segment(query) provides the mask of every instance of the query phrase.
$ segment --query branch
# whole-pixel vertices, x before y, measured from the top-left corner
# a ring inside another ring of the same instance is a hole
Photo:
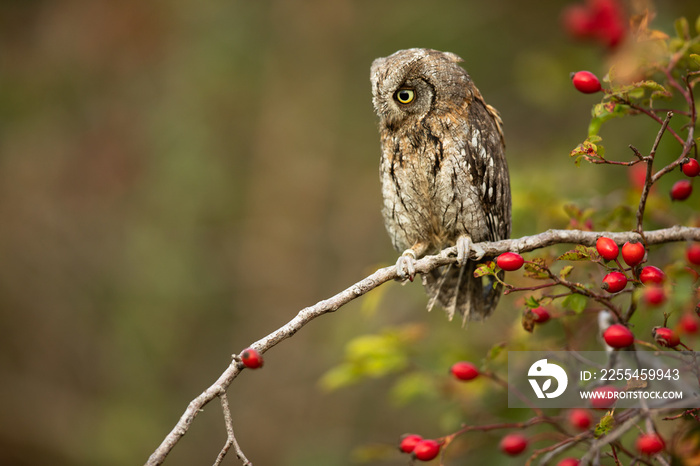
[[[292,336],[304,326],[317,317],[336,310],[348,303],[387,282],[399,278],[394,265],[380,269],[334,296],[303,309],[290,322],[249,346],[262,354],[282,341]],[[489,256],[496,256],[508,251],[527,252],[558,244],[579,244],[589,246],[594,246],[599,236],[609,237],[619,244],[633,240],[639,240],[641,235],[635,232],[594,232],[575,230],[549,230],[536,235],[493,242],[484,242],[477,245]],[[243,368],[237,355],[215,383],[190,402],[180,419],[172,430],[149,458],[146,465],[151,466],[162,464],[168,455],[179,441],[187,432],[194,419],[204,406],[219,396],[223,400],[227,389]],[[645,232],[643,240],[648,245],[682,241],[700,241],[700,228],[676,226],[670,228]],[[457,247],[451,247],[443,250],[438,254],[423,257],[415,263],[416,272],[425,274],[441,266],[456,262]],[[479,260],[472,249],[470,259]]]

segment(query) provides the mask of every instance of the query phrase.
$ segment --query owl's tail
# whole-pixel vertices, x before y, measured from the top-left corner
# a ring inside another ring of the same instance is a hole
[[[502,293],[502,285],[491,276],[475,278],[473,274],[478,263],[469,260],[463,267],[457,267],[452,264],[436,269],[427,274],[422,275],[422,281],[429,298],[428,308],[429,312],[437,304],[444,308],[450,321],[457,313],[462,316],[463,325],[469,320],[482,320],[488,317],[496,307]]]

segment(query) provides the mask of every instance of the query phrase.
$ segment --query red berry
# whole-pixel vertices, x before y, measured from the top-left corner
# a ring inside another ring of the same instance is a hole
[[[511,252],[507,252],[500,255],[496,260],[498,267],[506,271],[514,271],[519,269],[523,265],[524,261],[523,257],[516,253]]]
[[[628,173],[628,177],[631,184],[634,189],[641,191],[644,187],[646,182],[647,168],[647,163],[639,163],[634,165],[629,169]],[[651,188],[653,189],[653,184]]]
[[[402,437],[399,447],[401,449],[399,450],[405,453],[409,453],[413,452],[415,447],[419,442],[423,440],[422,436],[415,434],[407,434]]]
[[[514,456],[518,455],[526,449],[528,444],[528,440],[520,434],[514,433],[513,434],[509,434],[502,438],[500,443],[500,447],[501,451],[509,455]]]
[[[571,457],[568,457],[563,459],[557,463],[557,466],[579,466],[579,460],[576,459]]]
[[[625,263],[632,267],[634,267],[642,262],[644,258],[646,250],[643,244],[635,241],[625,243],[622,247],[622,256]]]
[[[603,337],[608,346],[615,348],[622,348],[630,346],[634,341],[634,335],[628,328],[621,324],[613,324],[606,329],[603,333]]]
[[[687,199],[692,193],[692,183],[688,180],[680,180],[675,183],[672,187],[670,193],[671,199],[681,201]]]
[[[616,394],[618,391],[615,387],[608,385],[594,388],[590,401],[592,407],[598,409],[606,409],[612,406],[617,400]]]
[[[603,279],[602,288],[610,293],[616,293],[624,289],[627,284],[627,277],[623,273],[615,271],[607,274]]]
[[[693,243],[688,247],[686,251],[686,255],[688,262],[694,265],[700,265],[700,243]]]
[[[550,318],[551,317],[549,312],[545,308],[541,306],[530,310],[535,316],[534,321],[538,323],[543,323],[547,322]]]
[[[654,266],[645,266],[641,271],[639,277],[640,281],[644,284],[651,283],[662,284],[665,280],[666,276],[664,272],[660,269]]]
[[[669,347],[674,348],[680,344],[680,339],[676,332],[668,328],[664,327],[655,327],[652,331],[652,335],[658,344],[665,347]]]
[[[618,245],[611,239],[606,237],[599,237],[596,243],[596,248],[600,256],[609,261],[616,259],[618,255],[619,249]]]
[[[660,286],[654,285],[649,286],[645,287],[643,295],[645,302],[649,305],[653,306],[657,306],[663,303],[666,299],[666,295],[664,291]]]
[[[254,369],[262,367],[264,362],[262,357],[258,351],[252,348],[248,348],[242,352],[240,358],[246,368]]]
[[[700,175],[700,163],[695,159],[688,159],[687,162],[681,164],[681,169],[684,174],[689,177],[694,177]]]
[[[649,433],[647,434],[642,434],[637,438],[636,443],[636,447],[639,452],[643,454],[649,455],[653,455],[662,451],[665,447],[664,441],[655,433]]]
[[[569,423],[575,428],[581,430],[587,430],[591,426],[592,422],[592,416],[589,410],[580,408],[576,408],[569,411],[568,418]]]
[[[687,313],[682,315],[679,321],[679,326],[681,331],[688,334],[693,334],[697,333],[700,328],[700,324],[697,318],[691,313]]]
[[[429,461],[437,457],[440,451],[441,444],[435,440],[429,439],[425,439],[420,441],[415,445],[413,450],[413,454],[415,458],[421,461]]]
[[[586,94],[599,92],[601,89],[601,85],[599,80],[596,75],[588,71],[577,71],[579,72],[572,73],[571,77],[574,87],[579,91]]]
[[[456,378],[460,380],[467,381],[471,380],[477,377],[479,373],[478,369],[472,364],[468,362],[462,361],[454,364],[451,368],[451,372]]]
[[[577,39],[590,38],[595,30],[595,26],[592,20],[591,15],[588,9],[582,5],[570,5],[562,12],[562,20],[565,30],[572,36]]]

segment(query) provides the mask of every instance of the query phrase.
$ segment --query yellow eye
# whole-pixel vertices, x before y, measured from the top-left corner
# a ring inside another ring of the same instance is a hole
[[[394,97],[399,103],[403,104],[407,104],[413,101],[415,97],[415,92],[413,89],[403,88],[396,91]]]

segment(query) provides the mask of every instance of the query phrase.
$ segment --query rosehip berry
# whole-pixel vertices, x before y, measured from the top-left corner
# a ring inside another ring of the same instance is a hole
[[[646,182],[647,168],[647,163],[639,163],[632,166],[628,171],[628,177],[631,184],[634,189],[641,191],[644,187]]]
[[[579,466],[580,462],[576,459],[571,457],[568,457],[563,459],[557,463],[557,466]]]
[[[520,454],[526,449],[528,444],[528,440],[520,434],[514,433],[507,435],[501,439],[500,446],[501,451],[511,456],[515,456]]]
[[[615,387],[608,385],[594,388],[590,401],[592,407],[596,409],[606,409],[611,407],[617,400],[616,394],[618,391]]]
[[[596,75],[588,71],[577,71],[579,72],[572,73],[571,77],[574,87],[579,91],[586,94],[599,92],[601,89],[601,85],[599,80]]]
[[[575,38],[580,39],[591,37],[595,31],[595,25],[591,14],[588,9],[582,5],[571,5],[566,7],[562,14],[562,21],[565,29],[569,34]]]
[[[607,261],[615,260],[617,257],[619,252],[619,248],[617,244],[611,239],[606,237],[599,237],[596,243],[596,247],[597,251],[601,257]]]
[[[644,258],[646,250],[643,244],[636,241],[632,241],[624,244],[622,248],[622,256],[625,263],[632,267],[634,267],[642,262]]]
[[[571,425],[575,428],[579,430],[587,430],[591,426],[592,422],[592,415],[588,410],[580,408],[576,408],[569,411],[568,416],[568,420]]]
[[[668,328],[664,327],[654,327],[652,331],[652,335],[653,337],[659,345],[666,347],[674,348],[680,344],[680,339],[676,332]]]
[[[603,337],[607,345],[614,348],[622,348],[630,346],[634,341],[634,335],[628,328],[621,324],[613,324],[606,329],[603,333]]]
[[[453,376],[460,380],[464,381],[468,381],[473,379],[477,377],[479,373],[478,369],[472,364],[465,361],[454,363],[450,370]]]
[[[681,169],[684,174],[689,177],[694,177],[700,175],[700,163],[695,159],[690,158],[687,162],[681,164]]]
[[[405,453],[409,453],[413,452],[415,447],[419,442],[423,440],[422,436],[415,434],[407,434],[402,437],[399,447],[400,451]]]
[[[643,298],[647,304],[653,306],[657,306],[663,303],[666,299],[666,295],[663,289],[659,286],[652,285],[648,286],[644,289]]]
[[[672,187],[670,192],[670,196],[672,200],[677,201],[681,201],[687,199],[692,193],[692,183],[688,180],[680,180],[675,183]]]
[[[514,271],[519,269],[523,265],[524,261],[523,257],[516,253],[511,252],[507,252],[500,255],[496,260],[498,267],[506,271]]]
[[[543,323],[547,322],[550,318],[551,317],[549,312],[545,308],[541,306],[530,310],[535,316],[534,321],[538,323]]]
[[[697,333],[700,328],[700,324],[697,318],[691,313],[687,313],[680,317],[679,324],[680,329],[683,333],[692,334]]]
[[[686,257],[689,262],[694,265],[700,265],[700,243],[693,243],[687,248],[686,253]]]
[[[615,271],[607,274],[603,279],[602,288],[610,293],[616,293],[624,289],[627,284],[627,277],[623,273]]]
[[[655,433],[649,433],[647,434],[642,434],[637,438],[636,443],[636,447],[639,452],[643,454],[649,455],[653,455],[662,451],[665,447],[664,441]]]
[[[258,351],[252,348],[248,348],[241,353],[241,360],[246,368],[255,369],[262,367],[264,362],[262,357]]]
[[[644,284],[651,283],[661,284],[665,281],[666,275],[662,270],[654,266],[645,266],[641,271],[639,277],[640,281]]]
[[[440,451],[441,444],[435,440],[429,439],[425,439],[418,442],[415,446],[413,452],[413,456],[417,459],[421,461],[429,461],[437,457]]]

